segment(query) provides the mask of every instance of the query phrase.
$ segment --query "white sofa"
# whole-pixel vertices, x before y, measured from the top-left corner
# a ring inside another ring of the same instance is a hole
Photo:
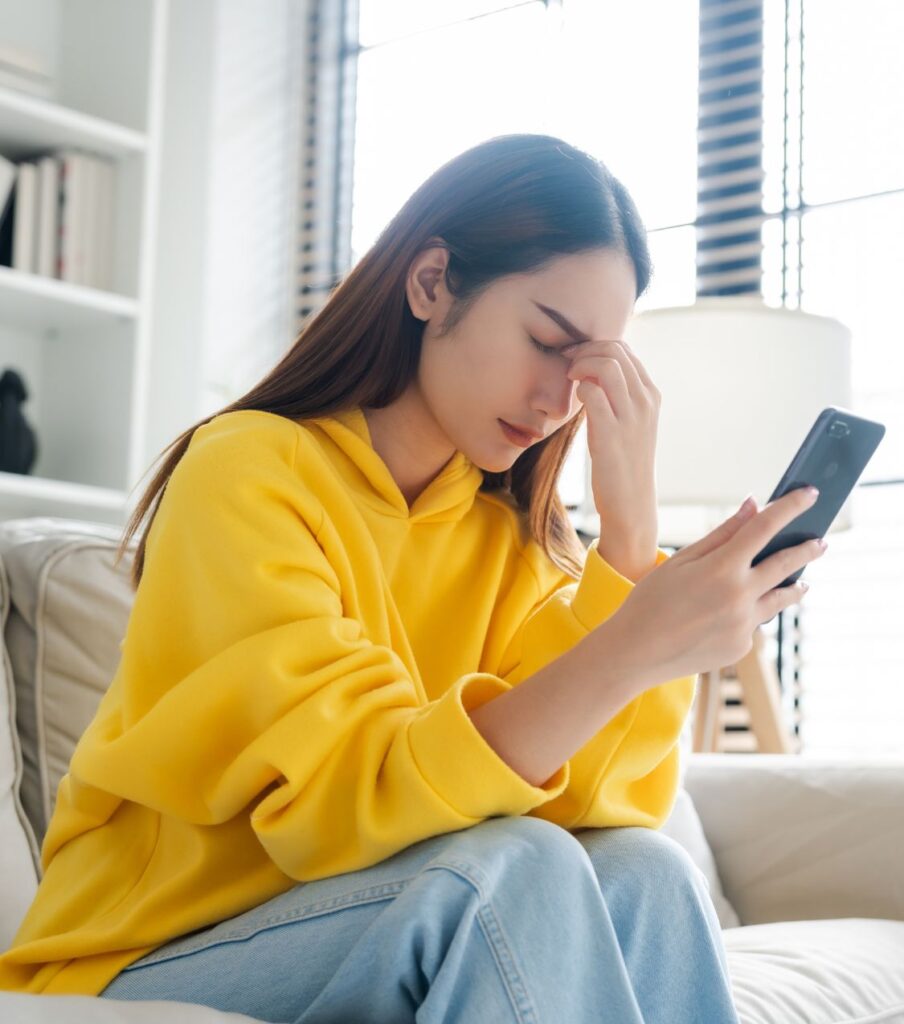
[[[904,759],[837,762],[791,755],[690,754],[687,728],[683,740],[684,784],[663,831],[685,847],[706,876],[722,927],[741,1024],[904,1024]],[[120,530],[110,526],[60,518],[38,517],[0,522],[0,606],[4,681],[0,689],[0,948],[7,949],[38,884],[39,852],[56,791],[75,744],[114,673],[133,596],[127,579],[127,559],[112,567]],[[160,1000],[140,1002],[105,1000],[90,996],[47,996],[0,992],[0,1020],[14,1024],[45,1022],[157,1022],[165,1012],[169,1020],[194,1024],[253,1020],[197,1005]]]

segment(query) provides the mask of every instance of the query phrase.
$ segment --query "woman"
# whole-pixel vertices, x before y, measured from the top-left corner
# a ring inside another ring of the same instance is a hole
[[[736,660],[750,647],[754,627],[800,597],[800,587],[769,593],[811,550],[788,549],[750,569],[751,558],[800,508],[792,495],[751,517],[738,516],[671,558],[658,547],[653,462],[660,395],[638,358],[619,339],[651,272],[644,231],[631,197],[598,160],[544,134],[492,138],[445,164],[416,191],[271,373],[245,396],[179,436],[128,524],[120,553],[150,510],[132,570],[136,593],[116,675],[73,755],[42,848],[44,878],[11,948],[0,960],[0,988],[189,1001],[277,1022],[657,1022],[735,1022],[721,933],[703,876],[679,845],[657,831],[670,813],[679,780],[679,735],[693,700],[695,673]],[[561,465],[585,416],[601,537],[585,552],[555,491]]]

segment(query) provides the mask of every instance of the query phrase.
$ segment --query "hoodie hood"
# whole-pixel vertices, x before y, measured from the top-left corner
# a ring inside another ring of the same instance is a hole
[[[460,451],[456,451],[440,472],[419,495],[410,509],[405,498],[386,464],[374,449],[365,416],[360,406],[304,421],[316,431],[320,444],[331,446],[327,454],[339,470],[345,483],[368,506],[390,517],[405,519],[412,523],[460,520],[470,509],[483,479],[483,472]]]

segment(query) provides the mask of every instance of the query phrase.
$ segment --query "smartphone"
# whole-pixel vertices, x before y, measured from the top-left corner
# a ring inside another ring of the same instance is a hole
[[[767,502],[772,502],[790,491],[810,485],[816,486],[820,493],[815,503],[780,530],[754,558],[751,567],[779,550],[824,536],[884,436],[886,428],[881,423],[860,417],[843,408],[830,406],[821,412]],[[781,582],[778,587],[791,586],[802,574],[804,566]]]

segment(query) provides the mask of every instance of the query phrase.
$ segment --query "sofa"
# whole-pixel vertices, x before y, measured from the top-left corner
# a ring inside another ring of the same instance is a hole
[[[738,1014],[742,1024],[904,1024],[904,758],[835,761],[803,755],[692,753],[689,716],[681,741],[681,786],[663,832],[686,849],[705,879],[722,927]],[[0,611],[3,635],[0,736],[0,948],[8,948],[35,891],[41,872],[39,853],[58,787],[78,738],[92,717],[118,662],[133,595],[128,579],[129,557],[113,566],[120,530],[110,525],[53,517],[30,517],[0,522]],[[9,1024],[155,1022],[162,1018],[187,1024],[253,1020],[246,1016],[173,1000],[119,1001],[87,996],[50,996],[0,992],[0,1020]]]

